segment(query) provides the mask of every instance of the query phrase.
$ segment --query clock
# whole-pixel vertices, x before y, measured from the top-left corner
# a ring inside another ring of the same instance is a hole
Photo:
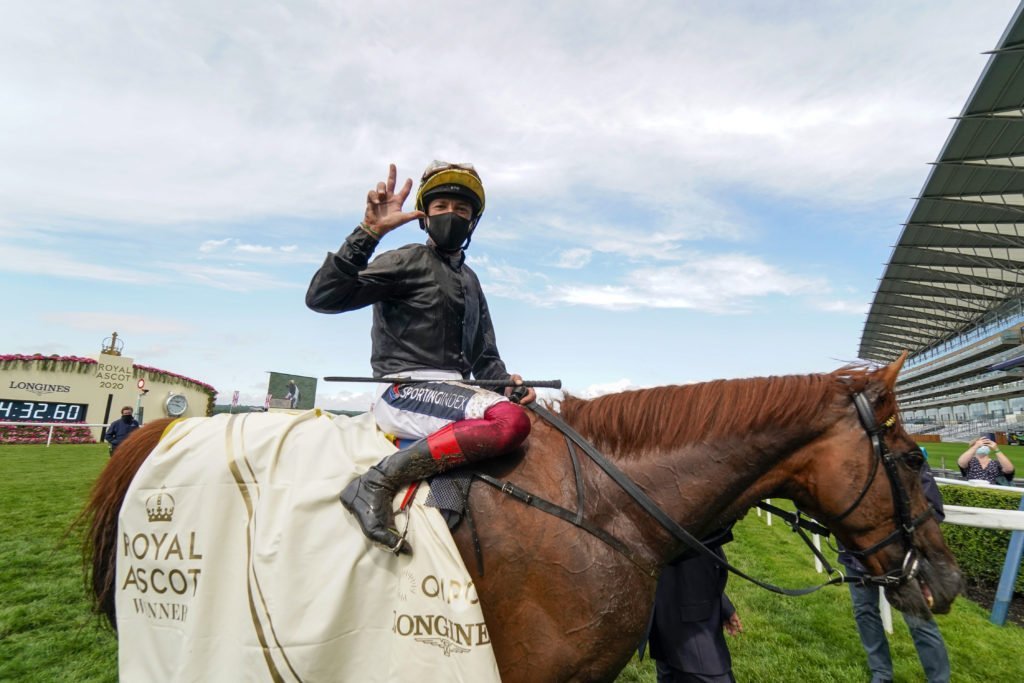
[[[188,407],[188,402],[186,396],[179,394],[170,394],[166,400],[165,405],[165,410],[168,415],[172,417],[179,417],[187,411]]]

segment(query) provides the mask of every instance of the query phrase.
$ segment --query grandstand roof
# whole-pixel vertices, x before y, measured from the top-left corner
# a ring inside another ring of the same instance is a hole
[[[866,321],[859,351],[860,358],[882,361],[890,361],[906,349],[913,355],[982,324],[986,315],[1009,300],[1019,300],[1024,294],[1024,4],[1017,9],[952,130],[918,197],[887,265]]]

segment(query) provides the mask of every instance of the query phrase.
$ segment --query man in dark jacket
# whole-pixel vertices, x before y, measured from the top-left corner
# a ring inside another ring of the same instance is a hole
[[[731,657],[722,631],[734,636],[742,631],[742,624],[733,605],[725,593],[728,572],[723,565],[701,555],[684,557],[667,566],[659,578],[656,591],[655,604],[645,641],[640,647],[641,657],[646,642],[650,643],[650,655],[656,662],[658,683],[730,683],[735,681],[731,668]],[[704,543],[725,561],[725,553],[721,546],[732,540],[731,526],[703,539]]]
[[[488,308],[476,274],[466,265],[464,252],[485,209],[485,193],[479,176],[471,165],[434,162],[425,171],[416,195],[416,211],[402,211],[413,184],[410,178],[396,191],[397,170],[392,163],[387,178],[368,194],[364,219],[336,252],[329,253],[310,283],[306,296],[306,306],[320,313],[339,313],[373,305],[371,366],[375,377],[383,378],[372,410],[382,430],[412,444],[389,456],[344,488],[340,496],[342,504],[355,516],[365,536],[395,552],[409,552],[408,544],[393,530],[392,500],[399,487],[468,461],[484,459],[519,447],[530,431],[530,421],[521,408],[509,402],[504,395],[459,383],[471,377],[521,383],[521,377],[508,373],[500,357]],[[416,219],[429,237],[426,244],[410,244],[369,259],[385,234]],[[425,380],[409,384],[387,383],[387,377]],[[520,402],[530,402],[536,395],[530,388]]]
[[[855,620],[872,675],[871,683],[887,683],[893,680],[893,667],[888,643],[881,619],[879,608],[880,590],[879,586],[850,583],[849,588],[851,595]],[[902,613],[926,676],[928,683],[948,683],[950,679],[950,664],[943,638],[934,619],[922,619],[906,613]],[[942,498],[928,463],[924,462],[920,474],[924,494],[941,521],[944,517]],[[843,549],[838,558],[847,569],[849,576],[856,577],[868,574],[862,563]],[[923,447],[922,452],[927,459],[927,453]]]
[[[112,456],[117,447],[121,444],[128,435],[140,426],[133,416],[133,409],[129,406],[124,406],[121,410],[121,418],[111,423],[108,427],[104,436],[109,445],[109,454]]]

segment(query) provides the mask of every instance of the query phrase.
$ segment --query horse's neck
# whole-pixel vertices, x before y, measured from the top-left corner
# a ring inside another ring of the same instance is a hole
[[[783,465],[786,459],[806,438],[796,429],[748,437],[737,437],[713,448],[703,443],[683,445],[678,448],[617,459],[620,467],[651,496],[661,508],[693,535],[700,537],[736,519],[752,506],[784,485],[789,478],[789,469]],[[654,555],[671,556],[678,545],[659,525],[644,522],[641,515],[640,527]]]

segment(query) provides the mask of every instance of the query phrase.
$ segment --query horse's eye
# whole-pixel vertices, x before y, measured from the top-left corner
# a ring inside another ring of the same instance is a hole
[[[909,466],[915,469],[920,469],[923,465],[925,461],[923,454],[919,449],[915,449],[906,453],[904,457],[904,462]]]

